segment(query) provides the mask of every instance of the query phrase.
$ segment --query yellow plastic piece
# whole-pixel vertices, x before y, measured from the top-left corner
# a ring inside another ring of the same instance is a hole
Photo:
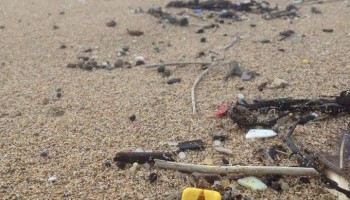
[[[183,191],[181,200],[221,200],[221,196],[219,192],[210,190],[207,190],[195,188],[187,188]]]
[[[309,60],[305,59],[303,61],[302,59],[302,64],[309,64]]]

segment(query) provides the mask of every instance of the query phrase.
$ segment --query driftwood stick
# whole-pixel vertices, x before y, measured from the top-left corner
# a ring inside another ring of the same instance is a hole
[[[207,62],[176,62],[172,63],[163,63],[151,64],[144,66],[147,68],[152,68],[162,66],[171,66],[186,65],[198,64],[201,65],[208,65],[211,63]]]
[[[203,173],[218,174],[225,174],[242,173],[246,175],[276,175],[303,176],[316,176],[319,174],[314,168],[294,167],[290,167],[268,166],[213,166],[199,165],[180,163],[173,162],[160,160],[155,160],[155,166],[162,168],[183,171],[192,173],[195,172]]]
[[[204,75],[206,75],[208,73],[209,69],[209,68],[207,69],[200,74],[201,75],[197,77],[192,87],[191,92],[192,104],[192,108],[193,114],[196,114],[196,102],[195,91],[197,87],[197,86],[202,79],[203,79]]]

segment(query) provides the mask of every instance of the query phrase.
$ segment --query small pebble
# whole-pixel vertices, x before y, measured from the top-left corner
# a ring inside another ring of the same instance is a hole
[[[187,155],[183,152],[179,152],[178,156],[179,156],[180,159],[184,159],[186,156]]]
[[[241,80],[244,81],[248,81],[252,79],[253,77],[253,73],[248,71],[243,71],[242,75],[241,76]]]
[[[60,28],[56,25],[53,25],[53,29],[55,30]]]
[[[285,191],[289,189],[289,187],[288,183],[284,182],[281,182],[280,185],[282,190]]]
[[[124,63],[124,61],[120,59],[117,59],[114,64],[115,69],[116,68],[120,68],[123,67]]]
[[[180,83],[181,81],[181,79],[179,78],[175,78],[168,80],[167,83],[168,84],[171,85],[169,84]]]
[[[230,164],[228,160],[224,158],[222,158],[222,160],[223,164],[227,165]]]
[[[165,70],[164,68],[163,77],[169,77],[171,75],[171,71],[170,70],[166,68]]]
[[[60,49],[66,49],[68,47],[64,44],[61,44],[60,47]]]
[[[150,167],[151,167],[149,163],[144,163],[143,166],[145,169],[150,169]]]
[[[165,69],[165,67],[164,66],[160,66],[157,68],[157,72],[160,73],[164,73]]]
[[[104,164],[105,167],[110,168],[112,165],[110,161],[105,161]]]
[[[204,33],[204,29],[200,29],[195,32],[198,34]]]
[[[43,157],[48,157],[48,152],[46,151],[44,151],[40,153],[40,156]]]
[[[52,182],[56,181],[57,178],[56,175],[54,175],[50,177],[49,176],[48,181]]]
[[[302,177],[299,179],[301,183],[306,184],[307,184],[311,183],[310,179],[306,177]]]
[[[61,92],[57,92],[56,96],[57,98],[61,98],[62,97],[62,93]]]
[[[201,44],[202,43],[205,43],[207,41],[206,38],[205,39],[204,37],[200,39]]]
[[[118,161],[117,160],[116,165],[119,169],[124,170],[126,166],[126,164],[127,163]]]
[[[238,99],[244,99],[244,94],[240,93],[238,94],[237,95]]]
[[[284,80],[279,78],[276,78],[270,83],[269,88],[273,89],[282,88],[283,88],[289,85],[289,83],[288,82]]]
[[[172,141],[168,142],[168,145],[173,146],[177,146],[178,144],[179,143],[175,141]]]
[[[314,14],[322,14],[322,10],[321,12],[317,7],[313,6],[311,8],[311,12]]]
[[[309,64],[309,60],[305,59],[303,59],[302,62],[302,64]]]
[[[113,20],[112,20],[106,23],[107,28],[108,27],[115,27],[117,25],[115,21]]]
[[[332,29],[322,29],[323,32],[330,33],[334,32],[334,30]]]
[[[155,182],[157,179],[157,174],[156,173],[152,173],[149,175],[149,179],[151,183]]]
[[[77,64],[73,63],[69,63],[65,66],[68,68],[76,68],[77,66]]]
[[[136,119],[136,115],[134,114],[130,116],[129,119],[131,121],[135,121]]]
[[[221,145],[221,141],[219,140],[214,140],[213,144],[214,146],[218,146]]]

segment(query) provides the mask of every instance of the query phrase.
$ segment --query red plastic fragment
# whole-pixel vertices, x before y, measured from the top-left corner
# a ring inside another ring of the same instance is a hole
[[[227,103],[224,103],[220,105],[219,104],[218,109],[215,116],[218,117],[223,117],[227,115],[228,105]]]

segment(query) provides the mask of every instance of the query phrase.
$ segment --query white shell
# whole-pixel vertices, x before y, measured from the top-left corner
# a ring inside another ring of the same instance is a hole
[[[267,188],[267,186],[261,181],[255,177],[251,176],[252,177],[248,177],[240,179],[237,182],[238,184],[252,189],[253,190],[266,190]]]
[[[264,129],[251,129],[251,131],[250,129],[246,135],[246,139],[253,138],[265,138],[272,137],[277,135],[277,133],[272,130]]]
[[[221,145],[221,141],[217,140],[216,139],[213,143],[214,146],[220,146]]]
[[[179,152],[178,156],[179,156],[180,159],[184,159],[186,156],[187,155],[183,152]]]
[[[54,175],[50,177],[49,176],[48,181],[54,182],[52,181],[55,181],[57,179],[56,175]]]

